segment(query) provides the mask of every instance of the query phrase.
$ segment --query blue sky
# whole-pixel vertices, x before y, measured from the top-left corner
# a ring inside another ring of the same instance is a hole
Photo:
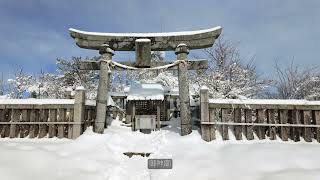
[[[67,31],[71,27],[88,31],[115,32],[150,32],[195,30],[208,28],[220,25],[224,28],[223,32],[225,39],[230,39],[234,41],[240,41],[241,49],[244,56],[256,55],[256,65],[258,70],[268,76],[272,70],[274,59],[278,59],[280,63],[286,65],[294,58],[296,63],[305,66],[311,66],[320,65],[319,55],[320,51],[320,0],[302,0],[249,0],[245,1],[233,0],[227,1],[215,0],[197,1],[179,0],[175,1],[171,0],[139,0],[135,1],[131,0],[122,1],[118,0],[93,0],[89,1],[75,0],[44,0],[40,1],[32,0],[0,0],[0,72],[4,73],[5,78],[12,76],[15,67],[22,66],[27,73],[38,74],[42,68],[44,71],[55,72],[55,58],[69,58],[73,56],[89,56],[97,55],[97,52],[78,48]],[[127,59],[132,57],[126,53],[117,52],[115,59]]]

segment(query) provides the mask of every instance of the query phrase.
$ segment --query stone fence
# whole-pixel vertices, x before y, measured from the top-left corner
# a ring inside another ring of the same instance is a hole
[[[220,132],[223,140],[229,140],[229,133],[233,133],[236,140],[240,140],[245,139],[249,140],[258,139],[260,140],[268,138],[272,140],[280,139],[287,142],[290,139],[294,141],[299,141],[302,137],[306,142],[310,142],[314,139],[320,142],[320,101],[294,100],[279,100],[257,99],[240,100],[238,99],[208,99],[208,89],[204,88],[201,88],[200,93],[200,114],[202,139],[209,141],[216,139],[216,132]]]
[[[22,138],[26,137],[33,138],[53,137],[74,139],[81,135],[85,131],[88,126],[92,126],[95,118],[95,101],[85,101],[85,89],[77,89],[75,95],[75,99],[4,99],[0,100],[0,136],[3,137],[17,138],[18,137]]]

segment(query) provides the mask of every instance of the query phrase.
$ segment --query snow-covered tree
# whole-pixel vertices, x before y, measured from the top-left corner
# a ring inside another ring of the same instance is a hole
[[[316,100],[320,100],[320,78],[319,67],[306,68],[296,65],[293,61],[290,65],[286,67],[282,67],[276,62],[274,67],[276,71],[276,76],[273,82],[273,86],[276,91],[270,94],[272,98],[291,99],[301,99]]]
[[[192,94],[199,93],[199,89],[202,85],[206,85],[209,89],[210,96],[214,98],[238,98],[243,96],[251,98],[256,96],[266,87],[267,81],[261,80],[256,72],[255,67],[251,63],[244,63],[240,56],[237,44],[228,41],[218,40],[214,46],[204,51],[209,61],[209,68],[205,70],[190,72],[190,88]],[[83,59],[79,57],[72,57],[71,60],[58,59],[57,64],[58,74],[44,73],[42,72],[40,76],[36,81],[30,76],[26,76],[18,73],[15,80],[10,80],[11,85],[15,84],[15,94],[20,97],[23,91],[28,91],[34,95],[40,93],[40,97],[61,98],[65,97],[65,92],[74,90],[76,86],[84,86],[87,90],[88,98],[95,99],[98,85],[99,75],[98,71],[79,70],[79,64]],[[160,83],[167,87],[174,89],[178,87],[178,79],[176,74],[168,70],[149,71],[143,70],[138,70],[134,71],[113,71],[111,82],[111,91],[122,92],[125,85],[131,84],[131,82],[138,81],[147,83],[154,82]],[[159,65],[163,65],[165,53],[156,51],[151,54],[152,59],[151,62],[153,66]],[[85,60],[97,60],[98,56],[91,59],[87,58]]]
[[[83,59],[80,57],[72,57],[72,60],[57,59],[57,70],[58,74],[46,73],[41,72],[39,78],[33,83],[28,85],[28,89],[29,93],[36,94],[42,98],[64,98],[67,91],[72,91],[78,86],[84,86],[87,90],[87,98],[91,99],[95,99],[96,97],[97,90],[99,78],[99,72],[97,71],[79,70],[79,64],[81,61],[94,60],[98,60],[99,57],[94,57],[90,59],[89,58]],[[129,82],[136,81],[146,82],[157,77],[157,76],[161,71],[158,72],[154,71],[143,71],[113,71],[110,81],[111,81],[111,91],[118,92],[123,92],[124,86],[130,84]],[[157,52],[152,52],[152,63],[159,63],[163,62],[164,58],[164,53],[155,51]]]
[[[145,82],[151,82],[149,81],[155,78],[161,73],[164,71],[162,70],[153,71],[147,70],[143,70],[139,69],[141,70],[137,70],[129,71],[125,72],[125,76],[126,82],[127,85],[134,81]],[[161,51],[153,51],[151,54],[151,62],[152,66],[161,65],[163,64],[165,56],[165,53]]]
[[[72,60],[57,59],[57,74],[41,72],[40,76],[37,79],[37,81],[29,85],[28,89],[29,93],[37,92],[38,98],[65,98],[67,91],[73,91],[78,86],[84,86],[87,90],[87,98],[92,99],[96,98],[96,92],[98,84],[98,77],[99,75],[97,71],[88,71],[79,69],[79,64],[83,59],[80,57],[72,57]],[[93,60],[87,58],[84,60]],[[96,57],[92,58],[96,60]]]
[[[16,70],[15,74],[15,78],[13,79],[8,79],[9,95],[10,98],[14,98],[19,99],[23,98],[25,94],[26,93],[28,92],[28,88],[36,82],[34,77],[29,75],[26,75],[23,70],[24,69],[20,67]]]
[[[112,78],[113,80],[111,86],[111,91],[114,92],[124,92],[124,88],[126,85],[126,72],[122,71],[114,71],[112,74]]]
[[[36,98],[64,98],[65,92],[65,88],[62,78],[63,80],[63,76],[49,73],[43,73],[43,71],[35,83],[30,85],[28,88],[28,90],[30,94],[31,97]]]
[[[151,79],[148,81],[145,82],[150,82],[162,84],[163,86],[168,88],[170,89],[174,89],[178,88],[178,77],[173,74],[172,71],[164,71],[160,73],[157,76],[152,79]]]
[[[96,91],[98,86],[99,75],[99,71],[89,70],[80,70],[79,67],[79,63],[84,60],[80,57],[72,57],[71,61],[60,59],[57,60],[57,64],[58,72],[59,73],[61,77],[60,78],[63,82],[63,86],[64,88],[73,89],[73,90],[78,86],[82,86],[86,88],[87,90],[87,97],[90,99],[95,99],[96,95]],[[83,59],[86,61],[91,60],[98,60],[99,57],[94,57],[93,58],[89,58]]]
[[[199,92],[199,88],[205,84],[209,89],[209,96],[213,98],[253,98],[258,96],[268,84],[269,82],[260,78],[257,72],[253,63],[255,57],[251,57],[247,63],[245,63],[245,59],[241,57],[239,48],[237,43],[232,43],[234,42],[224,40],[220,38],[216,42],[214,46],[210,48],[204,50],[204,53],[209,62],[209,68],[204,71],[198,71],[191,73],[191,88],[195,93]]]
[[[176,89],[178,86],[178,79],[177,75],[174,74],[172,70],[161,69],[159,70],[151,70],[153,71],[147,70],[139,70],[123,72],[125,73],[126,85],[128,85],[132,82],[138,81],[142,83],[158,83],[170,89]],[[165,56],[165,52],[161,51],[153,51],[151,55],[151,63],[153,67],[164,65]]]

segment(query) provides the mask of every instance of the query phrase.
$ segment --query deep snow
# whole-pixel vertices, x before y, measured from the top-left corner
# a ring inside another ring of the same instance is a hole
[[[6,180],[31,180],[40,179],[53,180],[64,179],[87,180],[144,179],[210,179],[227,180],[276,179],[302,179],[315,180],[320,178],[320,144],[316,143],[272,141],[268,140],[258,141],[239,141],[231,140],[227,141],[217,140],[209,143],[202,141],[199,133],[196,129],[190,135],[182,137],[177,133],[179,129],[174,126],[148,134],[133,132],[127,127],[121,126],[119,121],[114,120],[103,135],[97,135],[90,129],[76,140],[49,138],[37,139],[0,139],[0,178]],[[173,158],[173,170],[147,170],[147,158],[139,157],[129,158],[122,153],[129,151],[144,152],[152,152],[150,158]]]

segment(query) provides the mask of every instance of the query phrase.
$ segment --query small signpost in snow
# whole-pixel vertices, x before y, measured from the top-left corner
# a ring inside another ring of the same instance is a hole
[[[173,167],[173,163],[172,159],[148,159],[148,169],[172,169]]]

